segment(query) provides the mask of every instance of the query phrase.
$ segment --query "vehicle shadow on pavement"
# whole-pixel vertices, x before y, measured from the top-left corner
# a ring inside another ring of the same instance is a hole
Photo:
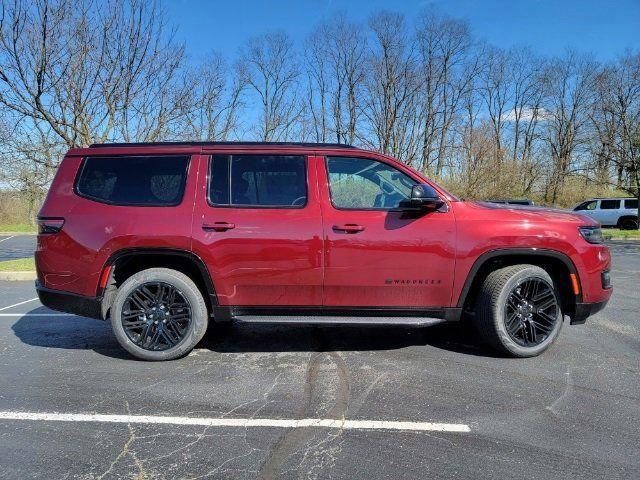
[[[222,353],[324,351],[363,351],[392,350],[415,346],[429,346],[455,352],[479,356],[497,357],[499,354],[475,342],[473,330],[466,324],[446,324],[428,327],[340,325],[332,326],[234,323],[211,326],[199,347]]]
[[[233,322],[226,324],[211,324],[205,337],[197,347],[220,353],[332,351],[363,351],[392,350],[415,346],[429,346],[455,352],[479,356],[494,357],[499,355],[475,342],[473,330],[468,324],[446,324],[428,327],[340,325],[332,326],[265,324],[254,324]],[[99,354],[114,358],[125,359],[133,358],[119,346],[108,322],[71,315],[49,316],[35,316],[39,314],[51,314],[51,310],[41,307],[30,311],[13,324],[12,329],[16,336],[25,344],[38,347],[77,350],[92,350]]]
[[[107,322],[95,319],[71,315],[51,316],[33,316],[39,314],[50,314],[55,312],[43,307],[39,307],[28,312],[26,316],[20,317],[12,326],[13,331],[20,341],[28,345],[39,347],[75,350],[92,350],[99,354],[114,358],[129,359],[133,358],[119,346],[111,330],[111,325]]]

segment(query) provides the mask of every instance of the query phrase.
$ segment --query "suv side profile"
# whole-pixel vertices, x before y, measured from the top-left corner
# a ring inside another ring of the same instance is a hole
[[[462,201],[396,159],[372,152],[338,144],[208,143],[104,144],[70,150],[62,161],[40,213],[36,257],[38,295],[45,307],[110,321],[117,340],[130,354],[145,360],[167,360],[187,355],[205,334],[208,324],[229,321],[340,324],[405,324],[418,325],[471,320],[486,343],[508,355],[525,358],[541,353],[557,338],[566,315],[576,325],[603,308],[611,296],[610,255],[596,221],[578,214],[538,208]]]
[[[605,198],[591,199],[583,202],[574,207],[573,210],[582,214],[590,217],[599,222],[602,226],[617,227],[624,230],[632,230],[638,228],[638,199],[634,198],[622,198]]]

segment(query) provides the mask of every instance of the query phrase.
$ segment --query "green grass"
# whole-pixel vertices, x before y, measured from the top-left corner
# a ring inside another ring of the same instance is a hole
[[[0,261],[0,271],[35,271],[35,265],[33,256],[28,258],[24,258],[12,260],[4,261]]]
[[[603,229],[603,234],[605,238],[620,239],[636,239],[640,240],[640,230],[623,230],[612,228]]]
[[[38,231],[35,225],[19,223],[15,224],[6,224],[2,223],[0,226],[0,232],[11,232],[32,233]]]

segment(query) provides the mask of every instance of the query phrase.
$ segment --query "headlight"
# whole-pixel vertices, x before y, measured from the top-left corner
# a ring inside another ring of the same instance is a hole
[[[595,244],[602,244],[604,239],[603,238],[602,231],[600,227],[594,227],[590,226],[588,227],[579,227],[580,234],[588,243]]]

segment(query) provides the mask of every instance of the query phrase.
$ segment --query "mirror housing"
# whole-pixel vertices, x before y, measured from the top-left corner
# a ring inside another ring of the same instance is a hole
[[[427,212],[436,210],[443,206],[445,202],[439,197],[435,189],[430,184],[420,184],[412,186],[410,199],[400,202],[400,209],[403,210],[418,211]]]

